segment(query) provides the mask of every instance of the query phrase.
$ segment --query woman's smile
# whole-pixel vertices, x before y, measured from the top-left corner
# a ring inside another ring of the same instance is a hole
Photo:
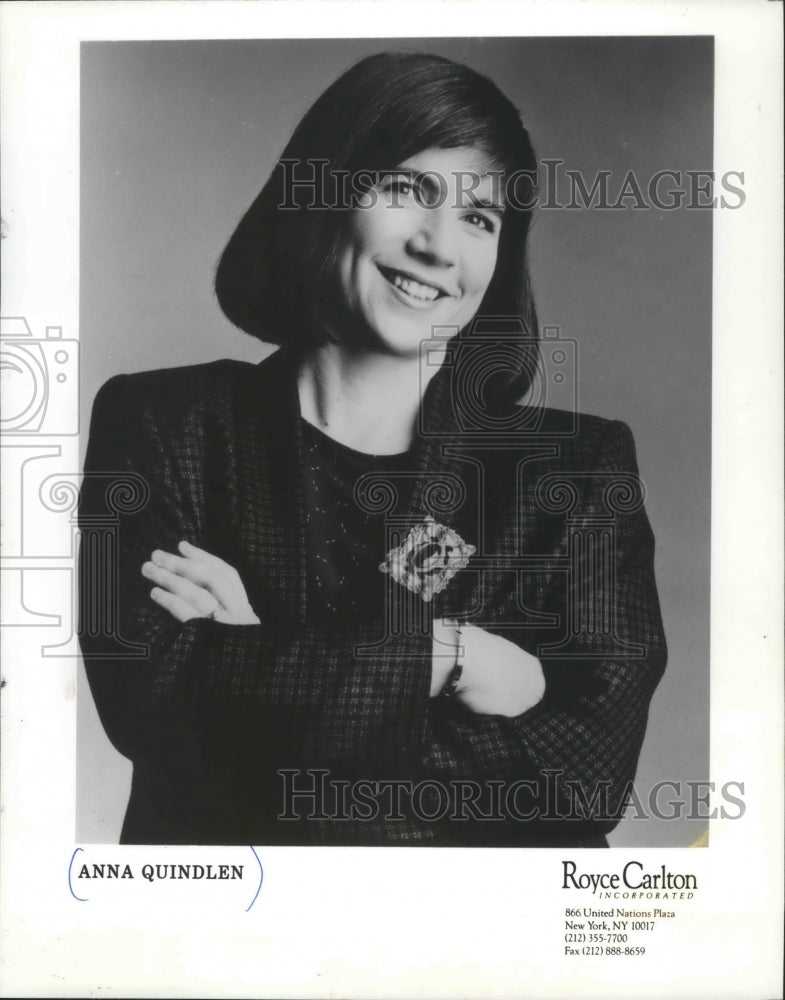
[[[450,295],[445,289],[414,275],[410,272],[377,264],[378,269],[383,277],[400,296],[402,302],[416,308],[426,308],[441,298]]]

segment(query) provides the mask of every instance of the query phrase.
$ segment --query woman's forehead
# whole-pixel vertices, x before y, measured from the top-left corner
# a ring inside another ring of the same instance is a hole
[[[483,150],[477,147],[469,146],[450,148],[433,147],[422,150],[408,157],[396,166],[406,169],[412,169],[418,172],[428,171],[461,172],[473,172],[479,176],[483,176],[492,172],[499,173],[491,157]]]

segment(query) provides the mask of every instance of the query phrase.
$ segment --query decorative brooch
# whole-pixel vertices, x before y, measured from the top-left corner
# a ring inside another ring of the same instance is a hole
[[[423,601],[430,602],[434,595],[444,590],[453,577],[468,564],[470,558],[476,551],[476,547],[466,543],[456,531],[436,522],[428,515],[424,522],[412,528],[403,544],[391,550],[379,568],[413,593],[420,595]]]

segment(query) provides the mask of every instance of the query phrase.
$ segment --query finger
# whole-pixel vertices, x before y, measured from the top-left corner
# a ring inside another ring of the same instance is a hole
[[[239,574],[233,566],[224,560],[194,545],[186,539],[177,544],[179,551],[190,561],[203,563],[206,571],[202,585],[208,587],[210,591],[225,608],[231,608],[239,614],[244,613],[250,606],[245,589]]]
[[[213,562],[181,557],[161,550],[155,550],[151,556],[154,564],[205,589],[225,608],[237,611],[247,605],[247,598],[238,574],[229,564],[213,556]]]
[[[152,563],[157,567],[179,576],[199,586],[209,588],[210,583],[215,577],[215,573],[202,561],[189,559],[158,549],[153,551],[151,558]]]
[[[184,623],[193,619],[203,617],[200,613],[187,602],[180,597],[165,590],[156,587],[151,590],[150,596],[156,603],[167,611],[177,620]]]
[[[151,558],[154,563],[202,585],[213,583],[220,585],[232,584],[239,580],[239,576],[232,566],[220,558],[204,552],[204,556],[182,556],[157,549],[152,552]],[[180,543],[181,547],[189,543]],[[200,553],[204,550],[195,550]]]
[[[200,614],[205,616],[215,612],[220,603],[210,591],[151,562],[147,562],[142,567],[142,573],[159,587],[180,598],[189,604]]]
[[[216,556],[194,545],[186,540],[184,540],[178,543],[178,548],[181,553],[188,558],[205,562],[218,567],[223,567],[230,568],[228,563]]]

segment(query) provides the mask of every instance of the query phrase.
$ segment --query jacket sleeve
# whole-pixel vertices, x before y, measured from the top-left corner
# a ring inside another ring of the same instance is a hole
[[[162,427],[156,408],[139,400],[138,385],[127,376],[117,376],[102,388],[95,400],[80,500],[80,640],[91,688],[103,726],[116,749],[129,758],[154,760],[188,743],[199,743],[199,753],[211,753],[209,741],[253,739],[253,731],[265,726],[312,761],[339,760],[344,764],[382,760],[397,771],[421,759],[428,707],[431,646],[429,636],[393,637],[374,658],[357,657],[354,650],[379,640],[376,630],[318,629],[305,624],[287,625],[263,622],[258,626],[231,626],[200,618],[178,624],[149,597],[150,584],[141,576],[141,566],[156,546],[174,552],[178,541],[185,538],[204,545],[205,515],[193,486],[195,470],[205,464],[200,452],[204,418],[198,407],[186,416],[188,447],[181,446],[182,427]],[[115,517],[114,542],[96,546],[87,537],[107,514],[107,490],[120,489],[130,476],[150,495],[142,509]],[[145,655],[129,655],[128,643],[140,645]]]
[[[613,519],[614,533],[604,585],[610,593],[597,595],[597,565],[583,559],[582,570],[553,583],[542,610],[557,614],[563,628],[570,621],[580,621],[591,592],[606,603],[615,651],[608,653],[608,637],[597,620],[574,636],[567,656],[546,646],[532,648],[531,633],[498,631],[540,657],[547,687],[542,701],[518,717],[476,715],[457,706],[435,712],[429,731],[429,768],[443,779],[459,778],[543,781],[547,772],[559,774],[561,788],[571,781],[588,797],[604,782],[611,803],[619,803],[628,782],[633,780],[646,727],[649,702],[666,664],[666,649],[653,570],[654,540],[641,502],[630,504],[629,512],[617,512]],[[603,513],[607,524],[607,486],[615,473],[622,473],[621,483],[638,479],[633,439],[629,428],[621,422],[610,422],[588,473],[571,526],[575,532],[596,522]],[[570,529],[566,523],[561,543],[564,554],[571,552]]]

